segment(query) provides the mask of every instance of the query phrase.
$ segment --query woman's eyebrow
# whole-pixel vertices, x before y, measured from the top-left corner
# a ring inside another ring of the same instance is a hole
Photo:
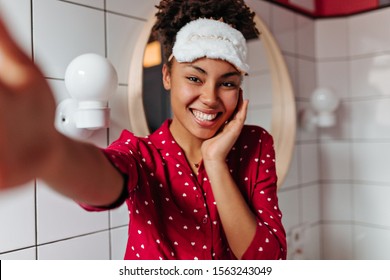
[[[241,73],[237,71],[232,71],[234,72],[229,72],[224,74],[224,75],[221,76],[224,78],[226,78],[234,76],[241,77]]]
[[[226,73],[221,76],[223,78],[227,78],[232,76],[236,76],[240,77],[241,75],[242,74],[238,71],[234,71]],[[186,66],[192,68],[199,72],[203,74],[206,74],[207,76],[207,71],[200,67],[195,65],[190,64],[190,65]]]
[[[202,73],[203,74],[207,74],[207,71],[206,71],[202,68],[198,66],[191,64],[187,65],[186,67],[192,68],[198,72]]]

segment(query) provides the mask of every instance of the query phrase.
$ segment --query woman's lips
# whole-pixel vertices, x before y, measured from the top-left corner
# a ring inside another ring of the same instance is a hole
[[[192,109],[192,113],[198,121],[204,122],[205,121],[211,121],[215,120],[218,115],[218,113],[208,113],[202,112],[198,110]]]

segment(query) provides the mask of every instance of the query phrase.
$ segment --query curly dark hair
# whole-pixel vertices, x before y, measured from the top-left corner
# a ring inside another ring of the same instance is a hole
[[[240,31],[247,40],[258,37],[259,32],[256,28],[253,20],[255,15],[245,3],[244,0],[163,0],[155,7],[159,10],[156,14],[157,20],[152,30],[153,36],[159,40],[162,45],[162,51],[166,63],[172,51],[177,32],[186,24],[191,21],[200,18],[209,18],[218,19],[222,18],[224,22],[229,24],[233,27]]]

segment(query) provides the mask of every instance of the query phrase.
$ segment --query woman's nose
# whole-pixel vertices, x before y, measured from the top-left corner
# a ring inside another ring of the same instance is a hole
[[[209,83],[208,85],[207,83],[202,86],[200,97],[199,97],[202,103],[203,103],[206,105],[211,107],[217,103],[218,99],[218,94],[217,87],[213,84]]]

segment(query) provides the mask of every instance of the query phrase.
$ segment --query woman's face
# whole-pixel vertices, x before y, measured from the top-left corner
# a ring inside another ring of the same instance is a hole
[[[173,114],[173,119],[170,127],[172,132],[183,137],[193,136],[204,141],[214,136],[221,127],[234,113],[238,102],[242,77],[241,73],[232,65],[226,61],[206,58],[202,58],[190,63],[179,63],[173,59],[170,71],[166,65],[163,69],[163,80],[165,89],[170,90],[171,94],[171,103]]]

